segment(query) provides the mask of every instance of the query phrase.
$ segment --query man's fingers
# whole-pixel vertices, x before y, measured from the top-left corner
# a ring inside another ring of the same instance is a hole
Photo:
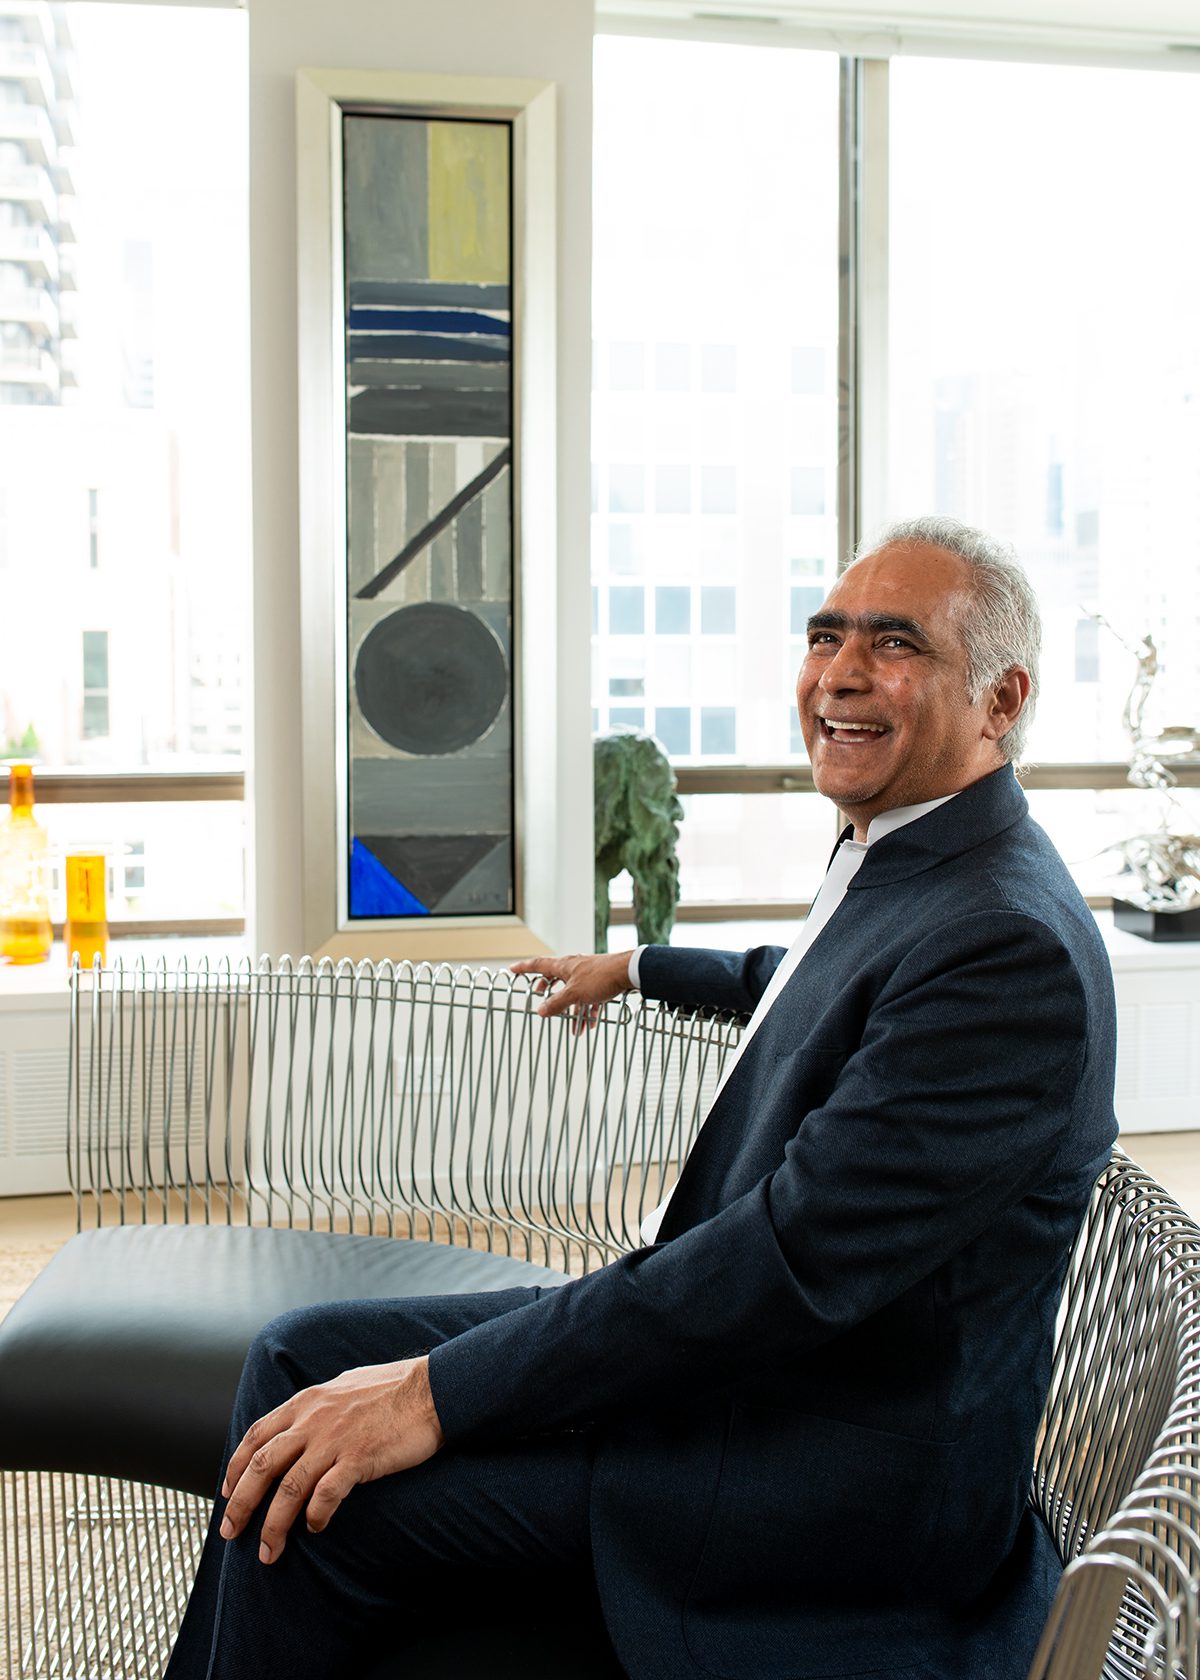
[[[582,1031],[596,1022],[600,1006],[630,989],[627,953],[620,952],[603,954],[578,954],[561,958],[525,959],[511,965],[514,974],[536,977],[531,989],[541,1000],[537,1012],[544,1017],[560,1016],[569,1012],[576,1016],[575,1031]]]
[[[222,1497],[228,1498],[240,1479],[252,1454],[262,1439],[261,1428],[262,1420],[257,1420],[247,1432],[229,1460],[221,1488]]]
[[[221,1526],[222,1537],[229,1539],[241,1533],[271,1483],[284,1474],[300,1455],[302,1447],[285,1431],[253,1450],[240,1474],[235,1476],[232,1461],[225,1485],[231,1489]],[[251,1437],[253,1430],[247,1435],[247,1442]]]
[[[307,1526],[310,1532],[318,1533],[323,1531],[342,1502],[361,1478],[347,1462],[339,1462],[331,1466],[317,1483],[309,1500],[306,1515]]]
[[[286,1543],[287,1534],[308,1497],[317,1478],[317,1469],[301,1456],[283,1476],[268,1509],[261,1528],[259,1554],[260,1561],[266,1564],[272,1563],[281,1555]]]
[[[541,978],[543,984],[548,987],[557,980],[566,979],[574,959],[525,959],[512,964],[510,971],[517,975],[526,976],[533,975]]]
[[[252,1423],[230,1459],[222,1485],[222,1497],[228,1497],[236,1487],[255,1453],[285,1429],[289,1421],[294,1402],[290,1401]]]

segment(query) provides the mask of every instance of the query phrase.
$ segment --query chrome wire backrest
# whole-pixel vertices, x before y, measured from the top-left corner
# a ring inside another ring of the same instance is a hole
[[[1099,1680],[1103,1676],[1148,1680],[1200,1680],[1200,1229],[1150,1177],[1118,1151],[1099,1181],[1072,1255],[1060,1313],[1052,1379],[1038,1446],[1032,1493],[1067,1568],[1030,1680]]]
[[[722,1067],[741,1030],[736,1020],[684,1016],[636,998],[607,1006],[589,1031],[539,1015],[531,983],[506,973],[407,964],[290,963],[94,970],[72,979],[72,1078],[69,1145],[80,1223],[198,1220],[364,1230],[485,1246],[583,1271],[638,1243],[637,1224],[676,1176],[716,1091]]]
[[[72,977],[69,1153],[80,1225],[154,1221],[283,1224],[375,1232],[492,1248],[576,1272],[590,1269],[638,1243],[638,1224],[678,1174],[741,1030],[737,1021],[681,1015],[635,998],[606,1007],[590,1031],[540,1017],[531,984],[505,973],[400,964],[292,963],[97,970]],[[1068,1568],[1030,1676],[1038,1680],[1200,1680],[1200,1231],[1154,1181],[1118,1152],[1098,1183],[1069,1264],[1031,1493]]]

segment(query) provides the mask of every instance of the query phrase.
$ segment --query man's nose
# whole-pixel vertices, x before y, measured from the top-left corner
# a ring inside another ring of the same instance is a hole
[[[868,686],[870,681],[869,664],[861,647],[857,646],[855,638],[847,638],[832,657],[826,660],[821,670],[820,685],[829,694],[851,690],[860,690]]]

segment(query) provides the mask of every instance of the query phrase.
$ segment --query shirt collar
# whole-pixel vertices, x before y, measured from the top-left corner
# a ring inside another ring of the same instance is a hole
[[[869,824],[865,845],[869,847],[882,837],[924,816],[958,796],[956,792],[925,802],[891,809],[877,815]]]
[[[861,865],[851,884],[854,888],[878,888],[912,877],[986,843],[1020,821],[1028,821],[1028,805],[1011,765],[1005,765],[955,794],[953,811],[931,810],[923,820],[911,821],[886,839],[886,843],[859,848]]]

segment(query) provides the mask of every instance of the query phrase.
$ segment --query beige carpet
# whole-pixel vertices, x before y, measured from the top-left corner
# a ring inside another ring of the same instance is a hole
[[[0,1320],[4,1317],[13,1304],[62,1245],[55,1242],[5,1242],[0,1247]]]

